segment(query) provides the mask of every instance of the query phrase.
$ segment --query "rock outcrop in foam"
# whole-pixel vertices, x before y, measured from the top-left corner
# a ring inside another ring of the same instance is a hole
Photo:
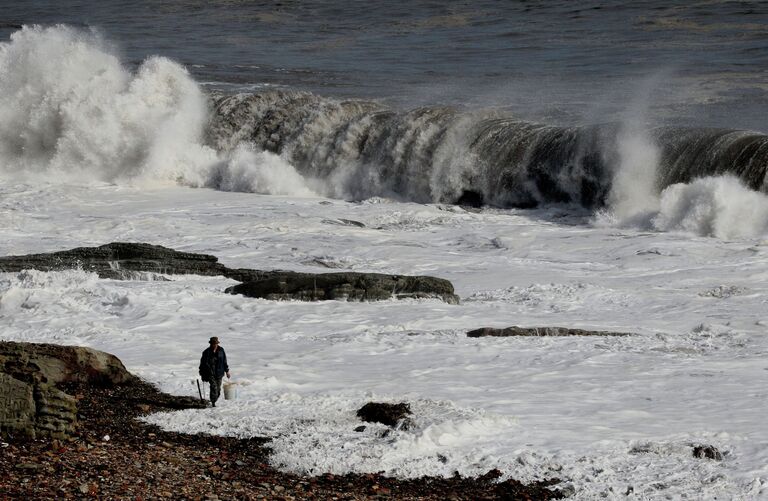
[[[50,271],[79,268],[96,273],[102,278],[126,279],[135,278],[142,273],[216,275],[225,275],[226,267],[217,262],[217,258],[209,255],[183,252],[161,246],[142,243],[115,242],[95,247],[81,247],[63,251],[50,253],[0,257],[0,271],[15,272],[30,269]]]
[[[26,269],[49,271],[79,268],[97,273],[101,278],[122,279],[134,279],[149,274],[171,275],[190,274],[209,276],[223,276],[243,283],[225,290],[229,293],[274,300],[299,300],[308,301],[327,300],[372,301],[394,298],[438,298],[452,304],[459,303],[453,287],[449,281],[433,277],[347,272],[315,274],[276,270],[234,269],[222,265],[214,255],[183,252],[161,246],[142,243],[114,242],[96,247],[83,247],[52,253],[0,257],[0,272],[19,272]]]
[[[244,283],[228,288],[227,292],[252,297],[276,300],[302,300],[306,301],[329,300],[368,301],[384,300],[392,298],[402,299],[409,298],[439,298],[451,304],[458,304],[458,297],[453,292],[453,285],[447,280],[426,276],[410,276],[347,272],[316,274],[289,272],[274,272],[262,279]]]

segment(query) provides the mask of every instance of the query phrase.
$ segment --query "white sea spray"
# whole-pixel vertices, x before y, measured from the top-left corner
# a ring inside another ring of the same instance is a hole
[[[218,178],[222,189],[301,195],[312,194],[293,168],[278,159],[242,146],[231,156],[223,156],[204,144],[202,138],[209,111],[206,97],[184,67],[164,57],[150,57],[131,73],[113,53],[113,49],[98,32],[59,25],[50,27],[29,26],[13,33],[9,42],[0,43],[0,176],[7,178],[49,181],[134,183],[145,186],[174,183],[192,186],[210,186],[212,177]]]

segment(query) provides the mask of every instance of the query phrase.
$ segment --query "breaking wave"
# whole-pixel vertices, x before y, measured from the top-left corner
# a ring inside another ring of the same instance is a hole
[[[738,177],[749,189],[768,192],[768,135],[742,131],[669,127],[628,129],[620,123],[577,127],[557,127],[526,122],[492,111],[467,112],[447,107],[428,107],[399,113],[375,102],[330,100],[304,92],[273,90],[255,94],[225,95],[214,97],[215,109],[208,132],[209,143],[225,152],[246,141],[283,156],[304,176],[330,181],[326,189],[333,195],[360,198],[385,195],[421,202],[475,201],[500,206],[531,206],[551,202],[577,203],[591,208],[617,204],[639,191],[641,199],[630,205],[643,206],[648,195],[658,196],[662,189],[672,184],[689,182],[696,178],[728,174]],[[612,192],[616,179],[621,179],[624,195]]]
[[[182,66],[164,57],[150,57],[133,73],[124,67],[98,32],[81,30],[66,26],[42,27],[32,26],[13,33],[10,42],[0,44],[0,176],[33,180],[56,181],[60,180],[149,183],[174,182],[191,186],[209,186],[223,189],[299,195],[312,194],[301,178],[288,164],[281,165],[282,175],[275,174],[279,160],[270,155],[251,151],[245,146],[223,156],[201,141],[209,113],[207,97]]]
[[[43,28],[34,26],[15,32],[8,43],[0,43],[0,177],[33,179],[178,184],[224,190],[303,196],[318,194],[333,197],[359,199],[381,196],[404,200],[509,207],[531,207],[544,203],[571,203],[602,211],[601,221],[621,225],[640,225],[662,230],[676,229],[724,237],[763,234],[768,186],[768,135],[746,131],[673,127],[630,127],[617,123],[564,127],[531,123],[494,110],[465,110],[437,105],[403,112],[374,101],[326,99],[303,91],[271,90],[253,94],[207,96],[181,65],[162,57],[150,57],[134,73],[125,68],[99,33],[60,26]]]
[[[182,67],[166,58],[153,57],[145,61],[133,75],[106,48],[106,44],[97,33],[77,30],[64,26],[50,28],[30,27],[14,33],[10,42],[0,45],[0,157],[4,173],[86,176],[106,181],[131,178],[151,171],[173,177],[182,176],[192,168],[213,158],[213,153],[198,142],[206,116],[205,99],[199,88]]]
[[[454,108],[434,107],[398,112],[373,102],[332,100],[301,92],[275,90],[256,94],[214,96],[215,109],[208,131],[208,142],[221,151],[230,151],[247,142],[286,158],[303,176],[314,179],[317,191],[329,196],[361,199],[382,195],[412,201],[531,207],[544,203],[573,203],[598,210],[598,223],[668,231],[685,231],[723,238],[755,237],[768,233],[768,135],[732,130],[668,127],[646,128],[636,125],[612,124],[578,127],[556,127],[530,123],[503,116],[494,111],[462,112]]]

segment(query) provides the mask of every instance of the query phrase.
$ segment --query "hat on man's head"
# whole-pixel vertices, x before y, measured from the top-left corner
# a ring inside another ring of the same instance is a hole
[[[219,342],[219,341],[218,337],[211,337],[209,340],[209,344],[218,344]]]

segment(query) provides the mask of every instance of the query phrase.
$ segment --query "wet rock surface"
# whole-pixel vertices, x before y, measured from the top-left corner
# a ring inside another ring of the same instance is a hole
[[[723,455],[716,447],[709,445],[697,445],[693,447],[693,455],[695,458],[716,460],[719,461],[723,461]]]
[[[505,328],[490,328],[488,327],[477,329],[467,332],[467,337],[503,337],[526,336],[627,336],[631,334],[626,333],[603,331],[595,331],[558,327],[524,327],[512,326]]]
[[[260,438],[242,439],[204,435],[187,435],[169,432],[137,421],[137,417],[154,412],[176,409],[206,407],[201,401],[188,397],[177,397],[161,393],[155,387],[133,376],[115,384],[95,384],[100,379],[78,378],[60,383],[57,388],[76,402],[78,420],[71,436],[61,439],[31,439],[19,436],[5,437],[0,444],[0,494],[11,499],[75,499],[90,498],[119,499],[252,499],[289,500],[297,499],[340,500],[396,499],[401,500],[485,500],[494,499],[544,500],[561,498],[563,494],[549,489],[558,480],[544,481],[526,485],[514,480],[499,482],[500,472],[494,470],[481,477],[423,478],[405,481],[386,477],[378,474],[302,476],[278,472],[268,464],[268,441]]]
[[[375,422],[384,424],[388,426],[395,427],[400,423],[409,420],[408,416],[412,414],[409,403],[396,403],[398,404],[387,403],[369,402],[357,411],[356,415],[364,421],[369,422]]]
[[[79,268],[97,273],[102,278],[128,279],[134,278],[141,273],[175,274],[225,275],[226,267],[217,262],[217,258],[209,255],[182,252],[160,246],[143,243],[115,242],[96,247],[83,247],[52,253],[0,257],[0,271],[15,272],[30,269],[45,271],[52,271]]]
[[[53,253],[0,257],[0,272],[18,272],[29,269],[52,271],[81,268],[98,274],[101,278],[122,279],[132,279],[141,278],[147,274],[193,274],[207,276],[223,276],[244,283],[227,289],[229,293],[273,300],[295,300],[310,301],[327,300],[372,301],[394,298],[438,298],[453,304],[458,303],[458,296],[454,294],[453,285],[447,280],[426,276],[411,276],[348,272],[316,274],[277,270],[237,269],[229,268],[220,263],[215,256],[183,252],[160,246],[143,243],[114,242],[97,247],[84,247]]]
[[[258,298],[277,300],[302,300],[306,301],[329,300],[368,301],[384,300],[392,298],[439,298],[451,304],[458,304],[458,297],[453,292],[453,285],[446,280],[427,276],[409,276],[349,272],[314,274],[291,272],[274,272],[267,278],[248,282],[228,288],[226,292]]]

